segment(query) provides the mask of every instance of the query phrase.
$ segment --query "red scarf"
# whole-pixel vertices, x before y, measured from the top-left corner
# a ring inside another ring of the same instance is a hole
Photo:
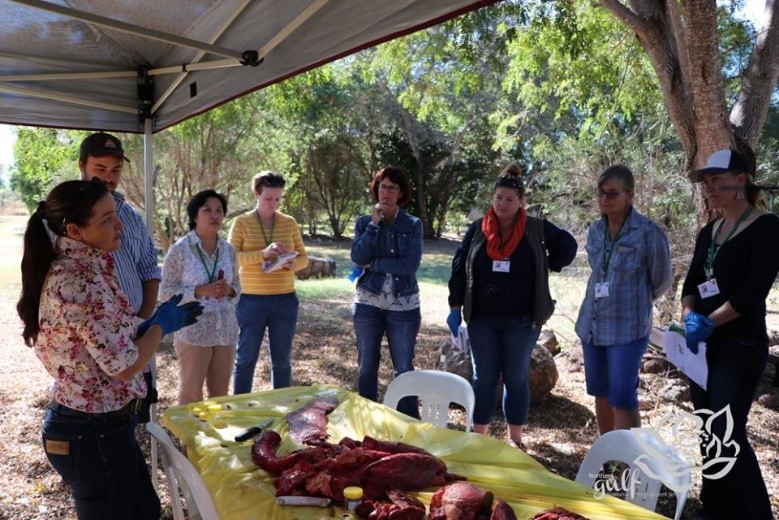
[[[494,260],[505,260],[511,256],[523,238],[527,219],[527,215],[524,208],[519,209],[518,216],[515,220],[514,227],[507,238],[505,240],[500,231],[500,223],[495,212],[493,207],[490,207],[482,221],[482,231],[485,235],[487,240],[487,253],[490,258]]]

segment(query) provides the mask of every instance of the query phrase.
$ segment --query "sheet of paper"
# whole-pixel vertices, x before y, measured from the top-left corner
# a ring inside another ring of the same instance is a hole
[[[466,354],[470,354],[470,341],[468,335],[467,326],[461,325],[458,330],[458,336],[451,335],[452,340],[452,344],[455,349],[460,351]]]
[[[683,373],[702,388],[707,390],[708,368],[706,360],[706,352],[707,348],[705,342],[700,342],[697,354],[692,353],[687,347],[683,329],[674,325],[670,325],[664,336],[664,349],[667,359]]]
[[[292,252],[277,256],[276,260],[264,262],[263,265],[262,271],[267,274],[276,271],[280,269],[290,260],[295,258],[299,253],[296,251],[292,251]]]

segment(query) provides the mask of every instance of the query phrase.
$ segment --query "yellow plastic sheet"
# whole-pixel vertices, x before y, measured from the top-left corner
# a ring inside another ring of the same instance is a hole
[[[340,404],[328,417],[328,432],[333,443],[346,436],[360,441],[366,434],[382,440],[400,441],[424,448],[445,461],[449,471],[466,476],[468,480],[507,501],[520,519],[527,519],[545,509],[561,506],[591,519],[660,519],[665,517],[612,497],[594,498],[592,490],[551,473],[531,457],[499,440],[482,435],[438,428],[411,418],[345,390],[317,385],[234,396],[168,409],[163,415],[163,424],[186,445],[188,457],[200,471],[223,520],[249,520],[270,518],[283,520],[344,519],[346,511],[337,505],[328,508],[277,506],[275,502],[274,476],[258,468],[251,459],[252,440],[239,443],[233,441],[236,435],[271,418],[271,428],[283,437],[278,452],[281,456],[299,448],[291,438],[284,416],[317,397],[334,396]],[[435,489],[412,494],[428,505]]]

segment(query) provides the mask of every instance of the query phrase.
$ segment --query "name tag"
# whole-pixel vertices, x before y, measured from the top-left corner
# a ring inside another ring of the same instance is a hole
[[[492,272],[502,272],[507,273],[510,269],[510,261],[506,260],[500,261],[494,260],[492,264]]]
[[[607,297],[609,296],[609,282],[602,282],[596,284],[595,289],[595,298],[597,299]]]
[[[705,299],[719,294],[720,293],[716,279],[713,278],[699,285],[698,284],[698,288],[701,298]]]

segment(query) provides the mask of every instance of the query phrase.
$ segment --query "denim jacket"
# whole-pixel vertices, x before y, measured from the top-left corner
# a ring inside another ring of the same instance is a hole
[[[400,209],[393,221],[388,227],[382,220],[375,226],[371,221],[371,215],[362,216],[357,220],[351,252],[352,263],[361,266],[369,265],[357,281],[359,287],[374,294],[380,294],[387,274],[393,275],[393,294],[398,297],[406,296],[420,292],[416,277],[416,272],[421,262],[423,243],[422,221]]]

